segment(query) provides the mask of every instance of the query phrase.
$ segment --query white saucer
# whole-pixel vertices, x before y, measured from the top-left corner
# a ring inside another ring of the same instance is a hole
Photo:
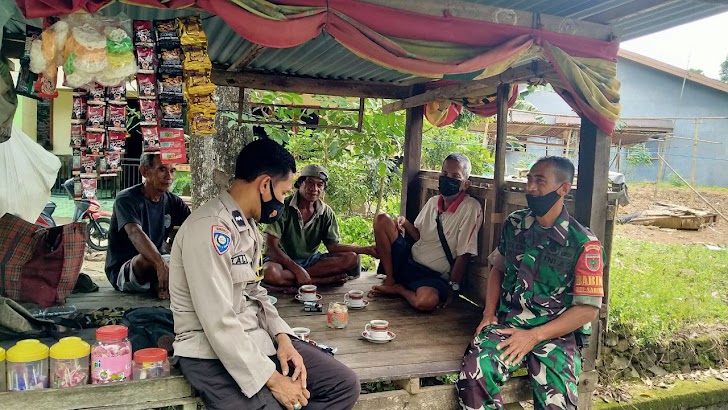
[[[271,303],[271,304],[275,305],[277,302],[277,298],[273,296],[269,295],[268,296],[269,300]]]
[[[368,306],[369,302],[368,300],[363,300],[363,305],[359,306],[352,306],[350,303],[350,301],[346,301],[344,302],[348,307],[350,309],[357,310],[366,308]]]
[[[388,338],[386,339],[372,339],[368,331],[364,330],[361,335],[365,339],[370,342],[375,343],[381,344],[382,343],[386,343],[392,340],[396,337],[396,336],[397,335],[390,331],[386,332],[388,333]]]
[[[302,300],[300,294],[296,294],[295,297],[296,300],[300,302],[317,302],[321,300],[323,298],[321,294],[316,294],[316,300],[306,301],[308,300]]]

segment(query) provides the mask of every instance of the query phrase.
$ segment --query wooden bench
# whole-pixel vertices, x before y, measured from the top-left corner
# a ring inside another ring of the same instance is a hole
[[[292,295],[272,292],[279,299],[276,305],[281,315],[292,327],[301,326],[310,328],[312,340],[337,348],[336,358],[354,370],[362,383],[385,381],[391,381],[400,386],[400,390],[362,395],[355,409],[376,409],[429,408],[441,410],[458,408],[456,391],[453,385],[421,387],[421,378],[447,375],[459,372],[463,352],[482,316],[482,310],[458,299],[449,307],[429,314],[417,312],[402,299],[382,297],[371,299],[367,308],[360,310],[350,310],[348,327],[344,329],[331,329],[327,327],[325,314],[304,312],[302,306]],[[59,410],[64,409],[137,409],[173,406],[187,410],[195,408],[199,404],[190,385],[180,376],[174,376],[166,379],[137,381],[105,385],[92,385],[60,390],[53,389],[25,392],[0,393],[0,402],[3,408],[18,408]],[[168,306],[170,303],[139,295],[128,295],[115,291],[106,281],[98,281],[100,292],[70,296],[66,303],[85,310],[110,307]],[[321,289],[325,309],[329,302],[342,301],[345,293],[352,289],[368,290],[374,285],[382,282],[373,273],[363,273],[362,277],[340,287]],[[394,340],[385,344],[372,344],[360,338],[363,328],[371,319],[384,319],[390,321],[390,329],[397,335]],[[504,388],[504,397],[509,403],[531,399],[527,378],[513,378]],[[94,329],[86,329],[79,336],[93,343]]]

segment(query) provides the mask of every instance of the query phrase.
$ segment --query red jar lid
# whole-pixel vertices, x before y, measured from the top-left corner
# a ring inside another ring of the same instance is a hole
[[[163,361],[167,359],[168,355],[166,350],[161,348],[147,348],[145,349],[141,349],[135,352],[133,356],[133,360],[138,363],[149,362],[156,362]]]
[[[128,335],[128,329],[126,326],[118,325],[109,325],[98,328],[96,331],[96,339],[105,341],[125,339]]]

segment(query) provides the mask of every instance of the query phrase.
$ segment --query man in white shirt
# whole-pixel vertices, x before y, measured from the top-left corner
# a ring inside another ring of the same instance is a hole
[[[383,213],[375,217],[374,230],[377,253],[380,259],[380,271],[387,276],[382,285],[374,286],[370,295],[385,294],[402,296],[415,308],[422,311],[432,311],[441,303],[446,304],[460,289],[460,283],[466,271],[470,257],[478,254],[477,233],[482,223],[483,208],[477,200],[466,193],[471,184],[469,178],[471,167],[469,159],[461,153],[451,153],[443,163],[439,183],[440,195],[430,198],[412,224],[403,216],[398,216],[395,220]],[[438,229],[438,218],[441,223],[443,237],[447,243],[449,254],[443,246]],[[415,241],[411,246],[405,238],[405,233]]]

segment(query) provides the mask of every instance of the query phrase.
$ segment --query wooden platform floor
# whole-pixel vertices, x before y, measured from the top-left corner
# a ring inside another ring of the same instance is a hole
[[[461,300],[454,301],[452,305],[429,314],[417,312],[402,299],[383,297],[370,299],[367,307],[361,310],[349,310],[349,325],[344,329],[331,329],[327,327],[325,314],[304,312],[303,305],[295,300],[293,295],[271,292],[278,300],[276,305],[282,317],[293,327],[301,326],[311,328],[311,340],[339,349],[335,357],[355,371],[363,382],[406,379],[439,375],[458,372],[463,352],[482,316],[481,310]],[[169,306],[169,302],[146,296],[123,294],[114,290],[108,282],[94,277],[100,288],[99,292],[73,295],[67,299],[67,305],[74,305],[77,309],[91,310],[103,307],[118,307]],[[330,302],[343,301],[344,294],[353,288],[367,291],[374,285],[382,282],[372,273],[364,273],[361,278],[349,282],[343,286],[320,289],[324,311]],[[396,334],[396,339],[385,344],[373,344],[360,337],[365,325],[372,319],[382,319],[390,321],[390,330]],[[92,342],[95,329],[84,329],[79,336]],[[43,340],[52,345],[53,340]]]

